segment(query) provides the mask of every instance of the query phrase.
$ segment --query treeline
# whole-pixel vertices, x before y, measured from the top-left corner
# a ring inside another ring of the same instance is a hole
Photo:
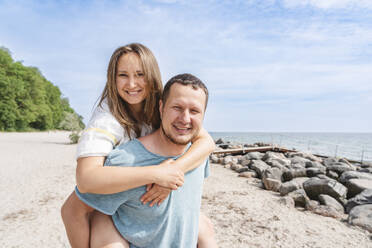
[[[61,92],[58,87],[54,85],[46,79],[36,67],[26,67],[20,62],[15,62],[12,58],[9,50],[0,46],[0,131],[19,131],[42,130],[58,129],[65,130],[78,130],[84,128],[84,124],[81,117],[70,107],[68,99],[61,96]]]

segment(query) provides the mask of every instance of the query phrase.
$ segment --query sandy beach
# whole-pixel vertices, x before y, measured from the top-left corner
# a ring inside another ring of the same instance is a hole
[[[36,132],[34,133],[0,133],[0,148],[1,154],[0,179],[0,247],[69,247],[60,215],[60,208],[65,199],[75,186],[75,153],[76,145],[69,144],[68,132]],[[220,165],[212,164],[210,177],[206,181],[204,187],[202,210],[214,223],[219,247],[289,247],[372,247],[372,235],[368,232],[357,227],[350,226],[345,222],[289,207],[282,203],[277,193],[266,191],[259,188],[257,179],[238,178],[235,172],[224,168]]]

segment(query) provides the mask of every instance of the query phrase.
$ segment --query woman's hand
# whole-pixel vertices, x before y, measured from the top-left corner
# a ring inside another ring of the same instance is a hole
[[[141,199],[140,199],[143,204],[148,204],[146,203],[151,202],[149,206],[151,207],[155,205],[156,204],[158,204],[158,206],[166,199],[172,190],[169,188],[163,187],[159,185],[155,184],[151,184],[153,185],[147,185],[147,192],[143,195],[142,195]]]
[[[174,160],[172,159],[168,159],[163,162],[156,167],[155,182],[157,184],[166,188],[169,188],[175,190],[179,187],[183,185],[184,181],[184,174],[182,170],[177,166],[173,165]]]

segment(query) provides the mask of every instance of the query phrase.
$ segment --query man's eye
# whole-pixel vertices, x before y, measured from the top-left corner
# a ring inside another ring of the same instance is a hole
[[[192,110],[190,111],[194,114],[197,114],[201,112],[197,110]]]
[[[181,110],[181,107],[177,106],[172,107],[176,110]]]

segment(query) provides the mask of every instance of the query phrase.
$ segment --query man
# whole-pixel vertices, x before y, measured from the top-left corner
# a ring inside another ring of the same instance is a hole
[[[126,239],[133,247],[162,247],[167,248],[171,247],[184,248],[196,247],[197,243],[199,217],[203,180],[209,174],[209,163],[205,163],[185,175],[185,182],[181,188],[171,192],[169,196],[161,205],[153,207],[142,204],[140,198],[146,191],[145,186],[140,187],[114,194],[105,195],[95,194],[82,194],[77,189],[76,193],[81,200],[90,206],[107,215],[112,215],[112,219],[116,229],[121,235],[107,229],[107,223],[99,224],[105,221],[105,217],[99,215],[92,223],[92,246],[103,246],[109,241],[124,243]],[[197,135],[201,127],[208,99],[208,91],[204,84],[197,78],[189,74],[181,74],[170,79],[164,89],[162,100],[160,101],[161,127],[151,134],[131,141],[120,146],[110,153],[104,165],[113,166],[146,166],[156,164],[170,158],[176,158],[184,153],[187,149],[191,140]],[[212,238],[213,243],[209,247],[216,246]],[[120,235],[125,239],[121,239]]]

